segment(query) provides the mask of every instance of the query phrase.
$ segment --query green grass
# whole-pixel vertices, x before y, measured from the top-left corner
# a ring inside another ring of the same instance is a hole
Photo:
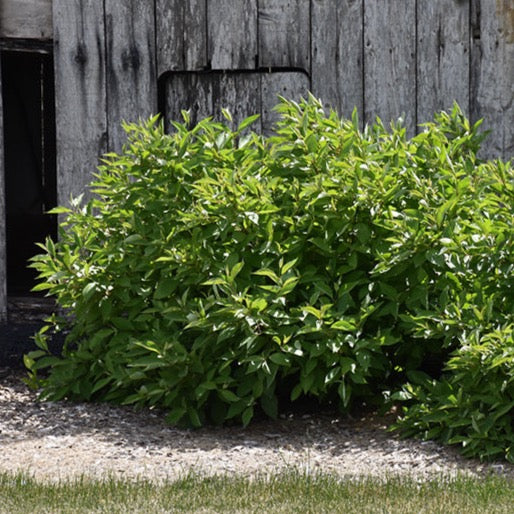
[[[510,513],[514,504],[514,483],[508,479],[497,477],[475,479],[463,477],[443,478],[421,481],[409,478],[346,480],[327,475],[308,476],[292,471],[284,474],[250,479],[221,477],[207,478],[189,476],[173,482],[158,485],[145,481],[120,481],[112,479],[93,481],[83,478],[79,480],[54,484],[42,483],[23,475],[0,474],[0,512],[12,514],[21,513],[59,513],[106,512],[110,513],[211,512],[233,513],[237,512],[290,513],[296,512],[315,513],[439,513]]]

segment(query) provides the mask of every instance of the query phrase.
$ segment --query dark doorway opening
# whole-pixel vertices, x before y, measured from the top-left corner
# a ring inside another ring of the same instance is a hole
[[[53,62],[51,54],[19,51],[3,51],[1,55],[4,129],[5,177],[7,275],[7,296],[29,296],[35,283],[36,271],[27,267],[29,259],[40,251],[36,245],[49,235],[55,238],[57,231],[57,221],[55,216],[45,213],[56,205],[56,173],[55,118]]]

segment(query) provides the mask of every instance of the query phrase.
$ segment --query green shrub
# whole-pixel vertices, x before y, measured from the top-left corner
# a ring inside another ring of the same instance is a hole
[[[278,107],[281,116],[273,137],[265,138],[248,131],[252,117],[235,129],[206,119],[193,128],[175,122],[170,136],[154,118],[143,125],[127,125],[128,142],[121,155],[107,155],[92,187],[96,197],[85,205],[54,211],[66,216],[57,244],[48,239],[33,265],[41,274],[39,288],[56,298],[61,310],[36,337],[40,350],[25,357],[33,385],[42,387],[43,397],[100,400],[167,408],[169,421],[196,425],[233,419],[248,424],[257,408],[275,417],[278,397],[300,402],[306,396],[347,409],[362,402],[379,403],[404,382],[409,373],[428,369],[435,378],[442,370],[429,364],[434,360],[444,362],[465,334],[512,322],[513,173],[508,163],[480,163],[476,156],[482,137],[455,106],[450,114],[442,113],[418,135],[408,141],[404,127],[393,125],[389,131],[379,122],[361,132],[356,114],[348,121],[324,113],[320,102],[311,97],[299,104],[283,100]],[[60,356],[49,355],[48,338],[54,331],[67,333],[65,348]]]
[[[415,373],[413,383],[406,384],[395,396],[410,403],[396,425],[405,435],[420,435],[426,439],[436,439],[445,443],[461,445],[464,455],[491,458],[503,457],[514,463],[514,350],[513,325],[503,327],[481,336],[476,331],[469,335],[448,362],[446,375],[440,380],[434,380],[427,376]]]

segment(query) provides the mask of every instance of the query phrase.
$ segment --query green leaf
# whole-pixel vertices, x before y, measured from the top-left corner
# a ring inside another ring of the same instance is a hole
[[[265,276],[269,278],[275,282],[276,284],[280,284],[280,279],[272,270],[268,269],[262,269],[254,272],[252,273],[255,275]]]
[[[329,326],[333,329],[343,331],[352,332],[356,330],[356,326],[354,322],[351,322],[347,320],[339,320],[333,323]]]
[[[341,373],[341,367],[337,366],[333,368],[326,374],[324,381],[325,385],[326,385],[334,381]]]
[[[490,419],[494,421],[495,422],[509,412],[514,409],[514,401],[505,405],[499,404],[502,405],[499,409],[495,411],[494,415]]]
[[[252,124],[257,120],[258,120],[260,116],[259,114],[255,114],[246,118],[238,125],[237,132],[241,132]]]
[[[284,283],[280,289],[278,294],[280,295],[284,295],[284,296],[292,292],[295,288],[298,283],[299,279],[300,278],[294,277],[290,277],[292,278],[287,279]]]
[[[232,268],[229,273],[229,278],[231,281],[235,280],[235,279],[240,272],[243,268],[244,266],[244,262],[237,262]]]
[[[245,401],[240,401],[231,404],[227,412],[226,419],[231,419],[242,414],[245,409],[247,405]]]
[[[278,415],[278,404],[277,399],[275,395],[271,393],[265,393],[260,399],[260,403],[263,410],[271,419],[276,419]]]
[[[47,290],[50,290],[54,288],[54,284],[42,282],[32,287],[31,291],[34,292],[39,292]]]
[[[296,384],[292,390],[290,395],[290,399],[291,401],[295,401],[301,395],[302,391],[302,389],[301,384]]]
[[[293,268],[298,261],[298,258],[296,258],[286,263],[282,266],[281,267],[280,271],[281,275],[285,275],[289,270]]]
[[[166,421],[171,424],[174,425],[181,421],[182,419],[185,415],[187,411],[188,410],[184,407],[180,406],[180,407],[173,408],[166,417]]]
[[[96,292],[97,290],[97,284],[93,282],[89,283],[83,288],[82,293],[83,298],[87,301],[89,301]]]
[[[96,392],[104,387],[115,379],[111,376],[109,376],[102,379],[101,379],[95,383],[93,387],[91,392],[92,394]]]
[[[325,253],[328,254],[332,253],[332,249],[330,247],[326,242],[326,241],[320,238],[313,238],[309,240],[311,242]]]
[[[228,282],[223,278],[217,277],[219,278],[216,278],[210,279],[201,283],[201,285],[228,285]]]
[[[240,398],[235,394],[231,391],[227,389],[220,389],[216,392],[218,392],[218,394],[222,400],[228,403],[236,402],[240,401]]]
[[[178,285],[177,281],[175,279],[167,278],[168,279],[163,279],[158,282],[155,292],[154,297],[157,300],[170,297],[171,295],[176,289]]]
[[[272,362],[281,366],[286,366],[286,367],[290,366],[290,358],[286,355],[280,352],[277,352],[270,355],[269,358]]]
[[[63,206],[59,206],[53,208],[48,211],[48,214],[68,214],[72,213],[72,210],[69,208]]]
[[[121,317],[113,317],[111,321],[114,326],[118,329],[125,332],[129,333],[133,331],[134,327],[131,321],[125,318]]]
[[[371,237],[371,231],[368,225],[362,223],[358,223],[356,227],[357,229],[357,239],[363,244],[367,244],[369,241]]]
[[[242,415],[242,422],[244,427],[246,427],[250,422],[253,417],[254,413],[253,405],[245,409]]]
[[[187,414],[191,423],[192,426],[198,428],[202,426],[202,423],[198,414],[197,410],[191,407],[187,409]]]

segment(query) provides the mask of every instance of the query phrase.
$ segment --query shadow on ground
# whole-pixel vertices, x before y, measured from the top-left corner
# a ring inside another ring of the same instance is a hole
[[[44,323],[44,319],[51,314],[54,307],[53,301],[45,298],[29,297],[27,298],[9,298],[8,303],[8,318],[6,323],[0,323],[0,369],[6,369],[19,370],[24,369],[23,355],[37,348],[33,339],[34,334],[39,330]]]

